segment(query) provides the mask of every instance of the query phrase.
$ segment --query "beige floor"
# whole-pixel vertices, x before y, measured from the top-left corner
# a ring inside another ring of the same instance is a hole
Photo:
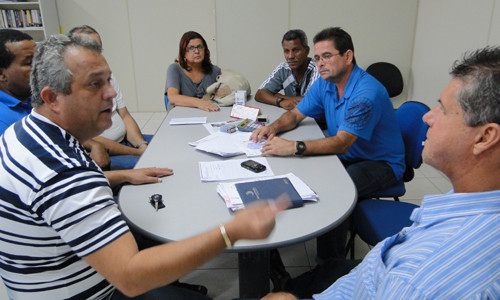
[[[237,254],[229,253],[225,253],[214,259],[205,265],[187,275],[180,281],[202,284],[208,288],[210,296],[217,300],[224,300],[238,298],[238,289]],[[451,188],[449,180],[443,176],[440,172],[427,165],[423,165],[420,169],[416,170],[415,178],[411,182],[406,184],[407,191],[405,195],[401,200],[419,205],[423,196],[427,194],[436,194],[448,192]],[[285,265],[292,276],[296,276],[310,269],[315,266],[314,258],[316,253],[315,240],[279,249]],[[147,134],[154,134],[166,115],[166,112],[157,112],[153,113],[132,113],[143,132]],[[368,245],[360,240],[356,238],[356,258],[362,258],[370,249]],[[0,288],[0,300],[8,299],[5,288]]]

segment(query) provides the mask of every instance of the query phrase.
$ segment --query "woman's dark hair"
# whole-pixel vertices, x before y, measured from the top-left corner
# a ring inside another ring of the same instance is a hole
[[[205,53],[204,54],[204,59],[202,63],[202,70],[204,74],[208,74],[212,72],[213,66],[210,59],[210,52],[208,48],[207,44],[205,40],[199,33],[193,31],[189,31],[184,33],[180,40],[179,47],[179,52],[178,57],[176,61],[181,67],[189,71],[191,70],[187,63],[185,59],[185,55],[187,51],[187,47],[189,43],[192,39],[201,39],[203,44]]]

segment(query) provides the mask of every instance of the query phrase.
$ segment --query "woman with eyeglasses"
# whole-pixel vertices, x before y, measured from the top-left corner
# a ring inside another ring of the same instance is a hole
[[[218,111],[219,107],[210,101],[201,99],[206,93],[206,88],[216,82],[217,76],[221,74],[221,69],[211,63],[210,57],[210,53],[205,40],[199,33],[192,31],[185,32],[180,40],[178,57],[172,65],[168,66],[165,90],[165,94],[168,98],[169,105],[180,106],[193,107],[208,111]]]

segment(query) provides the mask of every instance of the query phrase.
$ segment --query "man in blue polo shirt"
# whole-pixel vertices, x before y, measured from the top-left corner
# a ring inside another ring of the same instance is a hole
[[[0,29],[0,116],[0,134],[2,134],[11,124],[25,116],[31,112],[31,94],[29,84],[31,65],[36,45],[31,36],[18,30],[8,29]]]
[[[336,154],[345,166],[357,189],[358,199],[362,199],[370,193],[393,185],[397,180],[401,179],[405,169],[404,156],[404,145],[394,110],[386,89],[374,78],[356,65],[352,40],[349,34],[339,27],[325,29],[317,34],[314,39],[314,57],[321,77],[316,80],[300,103],[269,126],[262,127],[253,132],[251,140],[260,142],[264,138],[268,139],[262,149],[262,156],[273,155],[283,156],[300,155],[315,155]],[[324,113],[330,137],[307,141],[291,141],[276,136],[278,133],[293,129],[307,116],[317,118]],[[345,221],[331,233],[318,238],[318,258],[323,259],[330,257],[345,258],[345,243],[348,225]],[[327,173],[324,180],[328,180]]]

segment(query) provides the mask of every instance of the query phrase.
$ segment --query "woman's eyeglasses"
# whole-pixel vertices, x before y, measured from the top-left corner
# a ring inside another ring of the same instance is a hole
[[[199,51],[201,51],[205,49],[203,45],[197,45],[199,46],[194,47],[196,46],[191,46],[187,47],[187,51],[192,52],[196,49]]]

